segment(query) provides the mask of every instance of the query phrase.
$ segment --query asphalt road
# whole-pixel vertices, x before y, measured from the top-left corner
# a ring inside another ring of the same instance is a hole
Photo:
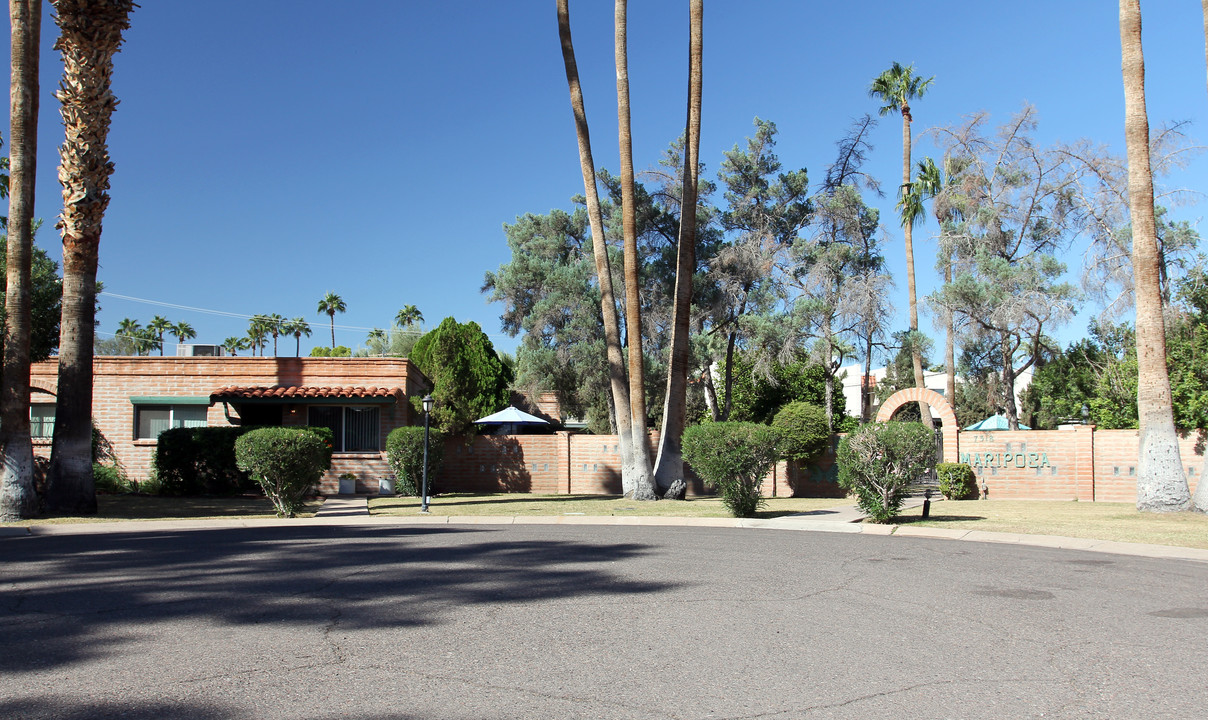
[[[741,529],[547,526],[423,527],[399,525],[215,529],[0,539],[0,718],[517,718],[1016,718],[1033,717],[1202,718],[1208,703],[1208,564],[1019,546],[878,536]]]

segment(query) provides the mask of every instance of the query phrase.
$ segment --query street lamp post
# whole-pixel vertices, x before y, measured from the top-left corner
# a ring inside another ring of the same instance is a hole
[[[430,413],[434,404],[434,400],[430,393],[422,399],[422,403],[424,412],[424,447],[423,462],[422,485],[422,503],[420,513],[429,513],[429,496],[428,467],[429,463],[428,459],[429,455],[429,423]]]

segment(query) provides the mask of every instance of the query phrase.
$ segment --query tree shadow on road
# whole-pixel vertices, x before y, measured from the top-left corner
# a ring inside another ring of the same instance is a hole
[[[645,554],[643,544],[551,539],[514,541],[498,530],[380,527],[311,526],[259,529],[215,529],[0,539],[0,648],[0,673],[15,674],[69,665],[121,651],[124,643],[155,631],[155,625],[184,619],[220,626],[273,623],[286,629],[324,627],[333,622],[333,608],[337,608],[341,628],[394,628],[451,622],[457,607],[657,593],[678,587],[669,583],[623,580],[608,569],[610,563]]]

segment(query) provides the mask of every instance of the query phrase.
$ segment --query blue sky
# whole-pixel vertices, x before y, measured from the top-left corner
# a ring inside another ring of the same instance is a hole
[[[311,0],[206,0],[202,2],[145,2],[135,13],[113,77],[120,104],[113,120],[109,148],[116,167],[102,241],[100,277],[109,293],[178,307],[104,296],[99,331],[111,334],[124,316],[147,322],[155,313],[193,324],[202,343],[246,332],[244,316],[265,312],[309,319],[315,332],[303,348],[330,343],[326,316],[316,314],[317,301],[329,290],[342,295],[349,309],[337,320],[337,342],[356,348],[372,326],[386,327],[402,305],[416,304],[432,326],[448,315],[480,323],[500,349],[511,351],[518,342],[499,331],[499,310],[479,293],[484,274],[510,259],[501,225],[524,213],[567,207],[582,185],[552,0],[467,1],[353,0],[336,4]],[[778,153],[786,168],[807,168],[817,182],[851,119],[877,108],[866,92],[869,81],[896,59],[936,78],[931,93],[913,105],[916,134],[984,109],[999,123],[1028,101],[1039,109],[1041,142],[1090,138],[1124,152],[1117,5],[1100,0],[804,3],[799,0],[739,2],[706,2],[702,160],[713,177],[725,152],[750,134],[755,115],[778,123]],[[629,28],[635,166],[648,169],[683,128],[686,102],[687,2],[631,2]],[[1208,140],[1204,44],[1200,10],[1193,3],[1151,2],[1144,4],[1150,121],[1190,120],[1193,137]],[[612,2],[571,0],[572,22],[597,166],[617,169],[615,82],[612,52]],[[54,221],[61,206],[56,149],[63,139],[54,92],[62,67],[51,47],[58,32],[45,5],[37,215],[47,220],[37,242],[55,257],[61,257]],[[891,115],[877,129],[869,169],[891,189],[900,175],[900,119]],[[915,234],[920,296],[934,289],[932,225]],[[887,249],[904,310],[905,284],[900,228],[890,224]],[[1206,188],[1208,157],[1199,157],[1174,183],[1198,190]],[[1090,309],[1058,334],[1067,339],[1082,335]],[[1173,218],[1198,221],[1203,203],[1175,210]],[[925,136],[916,142],[915,157],[934,153]],[[1067,259],[1075,273],[1082,259],[1076,246]],[[892,214],[892,198],[878,202],[885,218]]]

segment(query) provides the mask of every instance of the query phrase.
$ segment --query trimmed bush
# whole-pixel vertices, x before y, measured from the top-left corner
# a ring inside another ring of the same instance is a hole
[[[808,463],[824,453],[829,444],[831,434],[827,424],[825,410],[821,407],[802,401],[796,401],[787,404],[777,412],[771,424],[778,434],[778,449],[782,458],[803,463]]]
[[[278,517],[293,517],[307,495],[312,494],[324,471],[330,467],[330,451],[318,433],[310,432],[308,428],[273,427],[253,430],[239,437],[235,444],[236,461],[239,468],[248,473],[257,481],[276,509]]]
[[[838,447],[836,461],[839,468],[839,484],[856,495],[859,508],[875,522],[884,523],[895,518],[909,489],[933,464],[936,447],[933,432],[920,423],[908,422],[891,422],[866,424],[855,432],[845,437]]]
[[[970,465],[963,463],[940,463],[935,466],[940,491],[947,500],[964,500],[977,499],[979,495],[975,473]]]
[[[682,455],[699,477],[719,490],[723,503],[735,517],[751,517],[763,502],[760,491],[763,478],[773,466],[777,457],[777,432],[768,426],[754,423],[726,422],[696,425],[685,430],[682,440]]]
[[[388,435],[386,446],[388,463],[396,477],[395,492],[400,495],[419,497],[422,495],[422,485],[424,442],[424,427],[408,426],[395,429]],[[431,428],[429,442],[429,496],[436,495],[435,480],[443,459],[443,433]]]

